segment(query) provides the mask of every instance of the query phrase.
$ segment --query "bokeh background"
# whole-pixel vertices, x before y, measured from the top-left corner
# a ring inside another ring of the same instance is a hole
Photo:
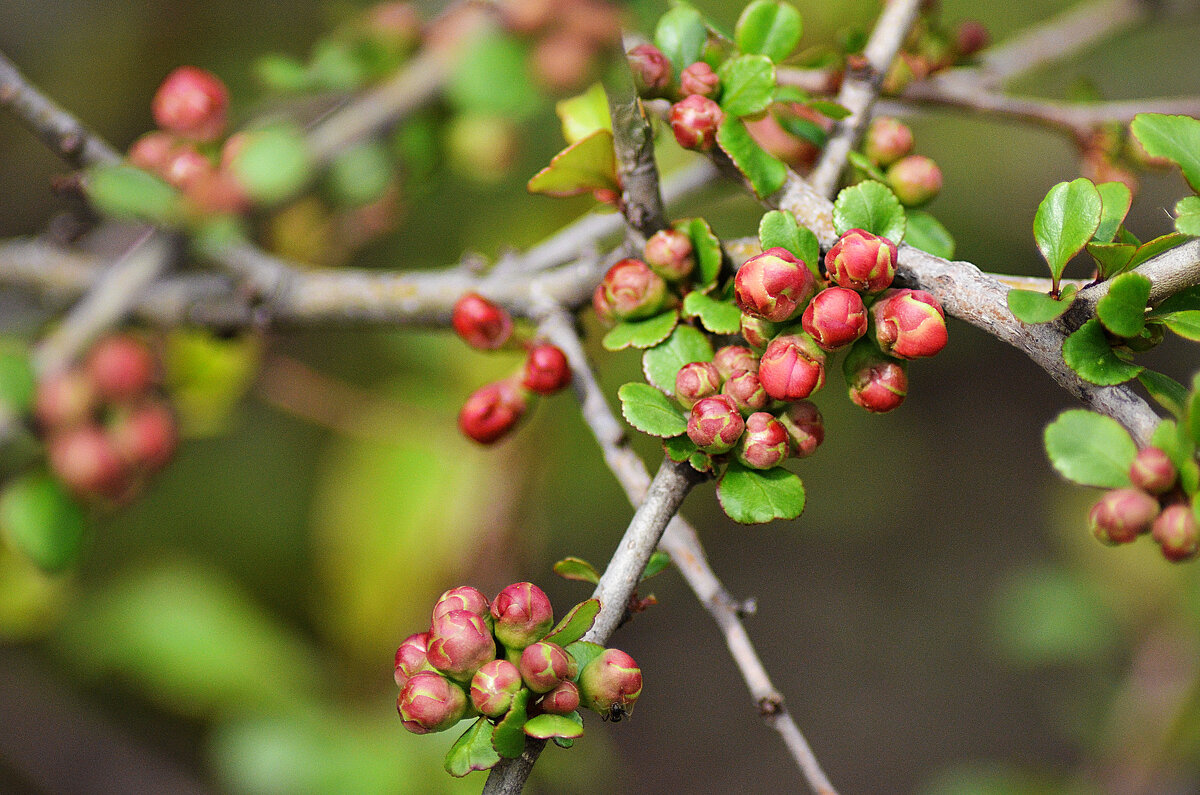
[[[515,579],[538,581],[562,611],[589,592],[549,571],[566,554],[604,563],[632,514],[568,395],[543,401],[514,438],[484,452],[459,437],[454,417],[467,393],[519,365],[515,354],[478,355],[446,332],[316,329],[220,340],[185,331],[169,343],[210,385],[184,394],[191,436],[142,500],[95,518],[83,560],[69,575],[46,579],[0,548],[0,790],[7,792],[477,793],[482,775],[455,782],[440,767],[454,733],[419,738],[400,729],[390,659],[401,638],[422,628],[440,591],[466,581],[492,593]],[[820,397],[828,438],[817,456],[797,465],[810,499],[798,521],[739,527],[721,514],[710,484],[689,496],[683,513],[698,526],[717,572],[736,595],[758,600],[747,626],[778,686],[834,782],[846,793],[1197,792],[1200,778],[1200,569],[1167,564],[1149,543],[1103,549],[1086,533],[1085,509],[1099,494],[1059,482],[1041,452],[1041,428],[1071,400],[1017,352],[955,320],[946,353],[913,366],[910,397],[894,415],[868,416],[842,398],[836,377]],[[207,2],[8,0],[0,8],[0,46],[35,82],[120,148],[152,126],[148,100],[166,72],[188,62],[216,71],[229,83],[241,119],[262,109],[250,64],[267,51],[303,56],[334,23],[366,4],[320,0],[211,0]],[[713,624],[674,571],[649,583],[660,602],[612,640],[641,662],[647,686],[633,719],[614,725],[590,719],[585,740],[542,757],[531,792],[773,793],[803,788],[775,735],[762,725]],[[912,118],[919,150],[943,166],[947,187],[931,209],[959,240],[958,256],[995,272],[1042,273],[1030,227],[1037,202],[1053,183],[1078,175],[1077,152],[1068,141],[1039,129],[937,111]],[[354,257],[363,266],[423,269],[538,241],[590,204],[526,195],[522,184],[563,144],[548,100],[521,134],[525,149],[504,178],[482,183],[447,168],[404,194],[400,226]],[[1017,81],[1015,91],[1066,97],[1082,78],[1110,99],[1200,92],[1194,53],[1200,22],[1195,14],[1133,30],[1092,51]],[[36,234],[63,205],[48,183],[65,169],[9,117],[0,113],[0,236]],[[979,18],[997,40],[1070,4],[943,1],[944,19]],[[1176,173],[1146,173],[1128,225],[1144,240],[1170,230],[1169,209],[1186,188]],[[759,210],[734,192],[716,189],[678,208],[677,215],[703,214],[721,237],[752,234]],[[809,45],[872,19],[876,3],[800,1]],[[640,375],[637,354],[602,352],[588,339],[607,394]],[[1181,380],[1196,368],[1194,348],[1168,343],[1150,361]],[[13,340],[36,332],[38,316],[15,312],[0,320]],[[696,5],[731,24],[740,4],[697,0]],[[630,11],[650,21],[666,4],[642,1]],[[652,468],[661,455],[650,439],[634,439]]]

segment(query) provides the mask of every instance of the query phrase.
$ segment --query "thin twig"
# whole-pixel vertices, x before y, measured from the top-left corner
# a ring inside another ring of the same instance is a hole
[[[614,146],[622,187],[622,208],[629,226],[646,239],[667,226],[666,214],[660,193],[658,171],[655,161],[653,132],[635,88],[629,69],[615,69],[606,84],[606,89],[614,136]]]

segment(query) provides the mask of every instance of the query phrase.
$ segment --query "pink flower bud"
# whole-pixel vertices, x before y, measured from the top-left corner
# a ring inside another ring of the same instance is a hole
[[[160,469],[172,459],[178,443],[178,430],[175,417],[166,403],[160,400],[151,400],[117,411],[109,422],[109,433],[115,448],[123,460],[133,466],[153,471]]]
[[[660,97],[670,86],[673,78],[673,69],[671,63],[658,48],[650,44],[641,44],[628,51],[627,57],[638,93],[644,97]]]
[[[85,369],[102,397],[112,401],[126,401],[139,397],[151,387],[157,378],[157,366],[154,356],[146,345],[136,338],[125,335],[113,335],[102,340],[93,347],[84,365]]]
[[[877,236],[860,229],[851,229],[841,236],[826,254],[825,265],[830,278],[839,286],[853,290],[872,293],[881,291],[890,286],[894,278],[898,254],[896,245],[886,238]]]
[[[460,586],[443,592],[433,607],[432,620],[436,621],[439,617],[455,610],[464,610],[483,617],[490,615],[490,605],[485,595],[477,589],[471,586]]]
[[[395,659],[394,677],[398,686],[403,688],[410,677],[423,670],[431,670],[427,658],[427,645],[429,632],[422,632],[411,635],[404,640],[397,649]]]
[[[397,699],[397,708],[405,729],[416,734],[439,732],[450,728],[465,716],[467,708],[467,697],[461,688],[436,672],[423,671],[415,674],[406,682]]]
[[[610,325],[616,322],[616,318],[613,312],[612,306],[607,297],[605,286],[602,282],[593,290],[592,303],[593,308],[599,320],[605,324]]]
[[[691,409],[697,401],[717,394],[721,386],[721,377],[715,365],[710,362],[691,362],[681,367],[676,376],[675,389],[675,396],[677,400],[683,407]]]
[[[93,380],[78,370],[69,370],[51,374],[37,382],[34,400],[34,414],[43,430],[49,431],[68,428],[90,420],[99,400]]]
[[[539,641],[524,648],[520,658],[519,668],[521,676],[526,685],[535,693],[546,693],[553,689],[560,683],[572,677],[575,672],[571,670],[576,667],[573,658],[559,645],[551,642]]]
[[[760,350],[764,349],[778,332],[778,326],[762,318],[743,313],[740,322],[740,333],[744,340],[753,348]]]
[[[184,66],[173,71],[166,77],[153,98],[152,109],[154,119],[160,128],[197,141],[205,142],[215,140],[224,131],[229,100],[228,92],[222,81],[210,72],[191,66]]]
[[[840,287],[832,287],[821,291],[810,301],[802,316],[802,327],[824,351],[834,351],[852,343],[864,335],[868,325],[866,309],[859,294],[852,290]]]
[[[955,49],[961,57],[968,57],[987,47],[990,43],[990,35],[986,27],[980,22],[976,20],[964,20],[958,23],[955,33]]]
[[[787,458],[791,447],[789,433],[783,424],[771,414],[764,412],[755,412],[746,419],[746,429],[737,447],[736,456],[739,461],[749,467],[762,470],[770,469],[778,465]]]
[[[477,671],[471,681],[470,688],[471,702],[481,714],[491,717],[498,717],[504,715],[511,705],[512,699],[524,686],[519,669],[511,662],[500,658],[486,663]]]
[[[744,431],[745,425],[740,412],[731,398],[726,395],[718,395],[702,399],[692,406],[687,426],[687,435],[702,450],[714,454],[726,453],[733,448]]]
[[[804,458],[813,454],[823,441],[825,433],[822,415],[815,404],[805,399],[789,404],[778,418],[791,439],[791,454],[798,458]]]
[[[724,118],[724,113],[716,102],[704,96],[693,93],[671,107],[670,123],[677,142],[684,148],[705,151],[712,149],[716,141],[716,133]]]
[[[896,119],[889,117],[876,117],[867,130],[863,149],[864,153],[871,162],[882,168],[886,168],[909,153],[913,147],[914,140],[912,131],[908,126]]]
[[[109,436],[96,425],[86,424],[56,434],[49,439],[47,450],[51,469],[66,486],[79,495],[115,497],[125,488],[129,471]]]
[[[482,350],[492,350],[500,348],[510,338],[513,328],[513,322],[507,311],[477,293],[469,292],[458,299],[452,311],[452,324],[457,334],[471,347]]]
[[[781,322],[789,319],[810,300],[816,291],[815,278],[803,262],[782,247],[774,247],[746,261],[739,269],[735,277],[735,300],[744,313],[761,317],[772,322]]]
[[[211,176],[214,168],[208,158],[190,145],[185,145],[174,148],[159,173],[164,180],[173,186],[189,193],[198,185]]]
[[[542,343],[533,346],[528,352],[524,367],[523,386],[536,393],[547,396],[557,393],[571,382],[571,371],[565,354],[555,345],[548,343]]]
[[[684,69],[680,78],[681,93],[685,95],[698,95],[714,99],[720,88],[720,78],[705,61],[697,61]]]
[[[466,400],[458,418],[459,428],[463,434],[481,444],[491,444],[500,439],[513,429],[522,417],[527,406],[526,396],[519,387],[509,380],[486,385],[475,392]]]
[[[757,370],[759,363],[759,357],[748,347],[736,345],[729,345],[718,348],[714,355],[713,364],[720,375],[722,381],[731,377],[734,373],[745,370]]]
[[[888,184],[902,204],[908,207],[918,207],[927,203],[937,196],[942,187],[943,177],[940,169],[932,159],[918,155],[909,155],[894,163],[888,170],[886,174]]]
[[[128,160],[132,165],[155,174],[162,174],[165,170],[167,162],[175,148],[178,141],[174,136],[168,133],[157,130],[145,134],[138,138],[130,147],[128,151]]]
[[[578,686],[570,679],[561,682],[542,696],[537,705],[541,712],[550,714],[569,715],[580,707],[580,694]]]
[[[910,359],[934,356],[947,345],[948,337],[943,310],[935,297],[921,290],[900,289],[884,292],[872,307],[876,340],[884,353],[901,358]]]
[[[1153,495],[1160,495],[1170,490],[1175,485],[1177,474],[1174,464],[1163,450],[1153,447],[1146,447],[1139,451],[1131,466],[1130,476],[1133,486]]]
[[[1164,557],[1173,562],[1180,562],[1195,557],[1200,547],[1200,534],[1192,507],[1184,504],[1175,504],[1166,507],[1152,523],[1151,534],[1155,541],[1159,543]]]
[[[449,677],[459,681],[469,681],[478,669],[496,656],[496,646],[491,631],[481,616],[468,610],[452,610],[434,618],[432,623],[427,643],[427,659],[434,668]]]
[[[633,658],[618,649],[609,648],[605,650],[588,664],[579,675],[579,688],[583,705],[605,716],[619,718],[632,712],[643,686],[642,674]]]
[[[646,263],[640,260],[628,258],[615,263],[607,272],[603,281],[605,296],[614,317],[619,320],[634,320],[653,316],[663,308],[667,295],[666,285],[662,278],[652,271]]]
[[[549,599],[541,589],[529,582],[520,582],[508,586],[499,593],[492,602],[491,610],[496,638],[508,649],[522,649],[539,640],[552,628],[554,623],[553,610]]]
[[[825,356],[812,338],[805,334],[777,336],[768,346],[761,359],[758,372],[759,378],[768,395],[775,399],[790,401],[806,398],[823,385]]]
[[[850,351],[843,363],[843,370],[851,401],[872,413],[886,413],[900,406],[906,396],[908,386],[906,363],[886,356],[869,340],[865,340]]]
[[[761,410],[770,402],[770,398],[763,387],[758,377],[757,370],[738,370],[726,380],[722,387],[722,393],[731,398],[740,412],[747,415]]]
[[[1159,505],[1156,499],[1138,489],[1125,488],[1107,491],[1089,512],[1089,526],[1096,538],[1103,543],[1112,545],[1133,542],[1139,534],[1148,530],[1151,523],[1159,513]]]
[[[665,229],[657,232],[649,238],[644,249],[644,259],[654,272],[669,281],[679,281],[688,276],[694,268],[695,261],[691,239],[686,233],[673,229]]]

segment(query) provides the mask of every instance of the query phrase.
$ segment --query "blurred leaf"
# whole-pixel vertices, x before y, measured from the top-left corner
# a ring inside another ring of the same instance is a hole
[[[0,350],[0,410],[4,409],[16,416],[23,415],[31,409],[36,386],[34,373],[26,351],[16,351]]]
[[[1106,488],[1118,488],[1129,486],[1129,469],[1137,453],[1137,447],[1127,431],[1112,418],[1088,410],[1074,409],[1063,412],[1045,429],[1044,440],[1047,453],[1054,468],[1067,479],[1082,485]]]
[[[1176,230],[1183,234],[1191,236],[1200,236],[1200,196],[1188,196],[1178,201],[1174,209],[1176,217]]]
[[[1078,291],[1076,285],[1070,284],[1064,287],[1057,299],[1045,293],[1020,289],[1011,289],[1007,294],[1006,299],[1009,309],[1016,318],[1026,324],[1047,323],[1059,317],[1072,305]]]
[[[279,124],[249,132],[245,143],[238,151],[231,164],[231,169],[246,192],[255,202],[269,205],[277,204],[295,196],[308,184],[314,173],[314,162],[302,129],[292,125]]]
[[[1162,315],[1176,312],[1192,310],[1200,310],[1200,286],[1185,289],[1167,298],[1151,310],[1149,314],[1149,319],[1156,319]]]
[[[1186,116],[1142,113],[1136,116],[1131,124],[1132,132],[1150,156],[1166,158],[1179,165],[1185,178],[1194,191],[1200,192],[1200,121]]]
[[[528,47],[515,38],[496,32],[479,37],[461,49],[447,88],[447,95],[457,110],[479,114],[504,116],[516,121],[527,119],[538,111],[542,103],[541,95],[533,83],[528,66]]]
[[[802,513],[805,505],[805,490],[799,477],[787,470],[779,467],[764,471],[747,468],[736,460],[730,462],[718,485],[718,498],[723,509],[729,517],[742,524],[759,524],[778,519],[794,519]]]
[[[644,581],[654,576],[662,571],[673,562],[669,554],[660,550],[655,550],[642,573],[640,581]]]
[[[342,206],[357,207],[376,201],[384,195],[392,181],[395,171],[395,166],[387,147],[379,141],[372,140],[345,148],[336,154],[330,164],[327,178],[330,190],[336,203]]]
[[[500,762],[500,756],[491,745],[492,725],[486,717],[481,716],[464,732],[446,754],[444,766],[445,770],[453,776],[462,777],[473,771],[488,770]]]
[[[306,66],[294,57],[276,53],[260,56],[254,63],[253,70],[256,80],[261,86],[269,91],[281,93],[296,93],[308,90],[312,87],[312,80]]]
[[[1052,187],[1040,204],[1035,215],[1033,230],[1038,247],[1049,266],[1055,285],[1061,277],[1066,264],[1090,241],[1100,225],[1102,210],[1102,200],[1099,192],[1090,180],[1081,178],[1070,182],[1062,182]]]
[[[1150,280],[1142,274],[1132,272],[1119,275],[1111,281],[1109,292],[1098,301],[1096,310],[1098,319],[1109,331],[1118,336],[1128,338],[1137,336],[1145,326],[1146,307],[1149,297],[1151,286]]]
[[[1100,790],[1085,783],[1046,776],[999,764],[960,764],[941,772],[929,783],[919,789],[918,795],[1102,795]]]
[[[773,210],[764,214],[760,222],[758,231],[761,247],[765,251],[774,247],[782,247],[804,262],[809,269],[814,272],[814,276],[820,276],[820,246],[815,236],[808,228],[799,225],[794,215],[785,211]]]
[[[1131,364],[1118,357],[1112,348],[1099,321],[1094,317],[1073,333],[1063,342],[1063,360],[1084,379],[1097,385],[1108,386],[1123,383],[1136,377],[1142,370],[1141,366]]]
[[[72,595],[73,583],[70,576],[50,576],[23,554],[5,544],[0,544],[0,640],[7,643],[27,641],[42,637],[54,630]]]
[[[721,83],[721,108],[726,114],[738,117],[755,115],[765,111],[772,100],[775,86],[775,69],[770,59],[762,55],[743,55],[727,59],[717,70]]]
[[[684,68],[700,59],[707,39],[707,31],[703,16],[696,9],[684,2],[679,2],[659,18],[654,35],[654,43],[672,63],[674,75],[677,81]]]
[[[685,432],[687,427],[687,420],[683,412],[677,404],[657,389],[645,383],[628,383],[619,388],[618,395],[622,404],[622,414],[633,427],[645,433],[664,438],[677,436]]]
[[[848,153],[848,159],[851,164],[859,170],[867,177],[881,183],[886,183],[886,176],[884,172],[868,158],[860,152],[853,150]]]
[[[999,586],[993,601],[993,633],[1002,651],[1015,661],[1027,665],[1038,665],[1093,662],[1102,658],[1114,649],[1119,639],[1115,623],[1100,594],[1068,571],[1040,565],[1013,572]]]
[[[560,576],[569,580],[588,582],[594,584],[599,583],[599,574],[590,562],[574,557],[568,557],[555,563],[552,570]]]
[[[602,345],[606,350],[615,351],[629,347],[642,348],[650,348],[668,338],[678,322],[678,311],[673,309],[655,316],[641,320],[619,322],[602,338]]]
[[[183,433],[187,435],[211,435],[224,430],[235,406],[253,382],[260,362],[261,341],[251,334],[230,338],[220,338],[204,329],[173,329],[167,336],[164,357],[167,387],[179,417]]]
[[[1185,387],[1170,377],[1146,368],[1138,376],[1139,380],[1153,399],[1177,417],[1182,416],[1187,396],[1187,391]]]
[[[58,572],[73,564],[81,550],[86,529],[84,510],[56,478],[41,472],[31,472],[16,478],[7,483],[0,492],[0,530],[6,542],[46,572]]]
[[[851,111],[843,105],[832,101],[818,99],[810,101],[806,103],[807,107],[831,119],[836,120],[844,119],[851,115]]]
[[[777,63],[786,59],[799,44],[803,30],[801,14],[790,4],[781,0],[754,0],[742,12],[735,26],[734,40],[741,52],[763,54]]]
[[[953,258],[955,251],[955,240],[948,230],[932,215],[924,211],[912,211],[907,214],[907,222],[905,234],[905,242],[912,246],[935,256],[949,260]]]
[[[1144,243],[1139,246],[1128,264],[1126,269],[1132,269],[1157,256],[1188,241],[1188,237],[1176,232],[1160,236]]]
[[[794,115],[789,112],[777,112],[772,113],[776,120],[785,131],[820,148],[824,147],[828,139],[828,133],[818,124],[810,119]]]
[[[369,64],[363,60],[361,51],[357,51],[349,42],[327,37],[316,42],[313,48],[308,69],[312,81],[315,86],[336,92],[348,92],[362,87],[369,77]]]
[[[601,607],[599,600],[592,598],[584,601],[574,606],[542,640],[548,642],[552,642],[565,647],[577,641],[590,630]]]
[[[649,383],[668,395],[674,394],[676,376],[681,368],[688,363],[700,361],[711,361],[713,354],[712,345],[707,336],[692,326],[679,324],[665,341],[645,351],[643,355],[643,371]],[[701,294],[692,291],[688,297]],[[685,312],[689,308],[685,300]],[[737,312],[739,320],[741,312]]]
[[[890,239],[898,245],[904,237],[906,226],[905,212],[899,201],[890,189],[881,183],[871,180],[867,180],[840,191],[834,204],[833,223],[839,235],[856,228]]]
[[[178,224],[182,219],[181,193],[158,177],[135,167],[123,164],[113,165],[106,164],[91,167],[86,173],[85,190],[89,200],[99,213],[121,219],[149,221],[166,225]]]
[[[694,289],[685,297],[682,308],[684,316],[689,318],[697,317],[705,329],[716,334],[736,334],[740,331],[741,311],[732,300],[720,300]],[[667,388],[652,379],[648,379],[669,393],[674,393],[674,383]],[[678,328],[691,328],[683,326]]]
[[[744,123],[740,119],[728,114],[718,129],[717,140],[720,147],[731,159],[740,172],[746,177],[758,198],[767,198],[781,188],[786,180],[788,169],[783,162],[766,152],[751,136]]]
[[[601,189],[619,190],[612,132],[600,129],[570,145],[553,157],[550,164],[532,177],[527,184],[527,189],[532,193],[539,193],[557,197],[566,197]]]
[[[559,101],[556,105],[556,112],[561,122],[564,139],[569,143],[575,143],[600,130],[612,131],[612,123],[607,100],[607,95],[601,83],[595,83],[584,93]]]
[[[574,713],[570,716],[545,713],[538,715],[528,720],[523,727],[524,733],[529,736],[541,739],[548,739],[554,737],[560,737],[569,739],[580,738],[583,734],[583,725],[578,713]]]
[[[1132,194],[1130,190],[1123,182],[1106,182],[1096,186],[1102,201],[1102,211],[1101,220],[1093,239],[1099,242],[1106,243],[1113,241],[1118,229],[1124,220],[1131,206]]]
[[[706,285],[715,281],[719,274],[723,257],[721,246],[719,241],[703,218],[689,218],[677,221],[673,224],[673,228],[687,233],[692,243],[697,262],[695,277],[699,285]]]

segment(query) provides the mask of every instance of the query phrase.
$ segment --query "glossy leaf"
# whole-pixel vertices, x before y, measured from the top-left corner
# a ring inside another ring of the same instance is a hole
[[[165,224],[179,223],[182,216],[181,193],[156,176],[128,164],[94,166],[87,171],[85,190],[91,204],[102,214],[121,219],[150,221]]]
[[[1160,236],[1144,243],[1139,246],[1128,264],[1126,269],[1132,269],[1153,258],[1188,241],[1188,237],[1176,232]]]
[[[905,212],[898,199],[888,187],[879,182],[868,180],[840,191],[834,204],[833,219],[835,230],[840,235],[855,227],[889,239],[898,245],[904,237],[906,226]]]
[[[1144,368],[1124,361],[1115,354],[1099,321],[1094,318],[1088,321],[1065,340],[1063,346],[1063,360],[1085,380],[1098,385],[1107,386],[1123,383],[1136,377]]]
[[[1186,116],[1143,113],[1135,116],[1130,129],[1150,156],[1166,158],[1179,165],[1185,178],[1194,191],[1200,192],[1200,121]]]
[[[681,462],[686,461],[699,450],[696,445],[686,434],[668,438],[663,440],[664,451],[669,458],[676,462]]]
[[[1200,196],[1188,196],[1178,201],[1174,209],[1176,217],[1176,230],[1182,234],[1193,236],[1200,236]]]
[[[1102,200],[1099,192],[1091,181],[1082,178],[1069,182],[1062,182],[1052,187],[1037,209],[1033,227],[1035,239],[1038,247],[1048,264],[1056,286],[1067,263],[1090,241],[1100,225],[1102,210]]]
[[[778,467],[765,471],[748,468],[736,461],[731,461],[719,483],[717,491],[720,503],[726,514],[736,521],[745,524],[756,524],[768,522],[774,519],[794,519],[802,513],[805,505],[805,491],[800,478],[788,470]]]
[[[720,106],[726,114],[739,117],[759,114],[767,108],[773,99],[776,77],[775,68],[770,59],[763,55],[743,55],[726,60],[717,71],[721,84]]]
[[[693,253],[697,260],[695,278],[700,287],[715,282],[720,273],[723,255],[719,240],[712,232],[707,222],[702,218],[690,218],[674,222],[673,227],[688,234],[693,246]]]
[[[553,567],[554,572],[565,579],[595,584],[599,582],[599,574],[590,563],[582,559],[574,557],[568,557],[556,562]]]
[[[500,756],[491,744],[493,727],[486,717],[481,716],[463,733],[446,754],[444,768],[451,776],[462,777],[473,771],[490,769],[500,761]]]
[[[693,291],[685,297],[683,304],[683,313],[685,317],[698,317],[706,330],[719,334],[737,334],[740,329],[741,310],[731,301],[716,299],[709,295],[698,291]]]
[[[612,134],[609,130],[599,129],[570,145],[553,157],[550,164],[532,177],[527,184],[527,191],[558,197],[573,196],[599,189],[617,190],[619,186]]]
[[[1129,469],[1137,453],[1137,447],[1127,431],[1114,419],[1088,410],[1072,409],[1061,413],[1044,431],[1044,443],[1051,463],[1057,471],[1067,479],[1082,485],[1106,488],[1121,488],[1129,485]]]
[[[575,143],[599,130],[612,130],[611,116],[608,108],[607,95],[601,83],[596,83],[583,93],[560,101],[556,105],[556,112],[561,122],[564,139],[569,143]]]
[[[1113,241],[1118,229],[1124,220],[1131,206],[1132,194],[1130,190],[1123,182],[1106,182],[1096,186],[1102,201],[1102,209],[1101,220],[1093,239],[1099,242],[1106,243]]]
[[[824,147],[828,139],[828,134],[825,129],[811,119],[786,112],[773,113],[775,119],[785,131],[820,148]]]
[[[583,723],[576,712],[571,716],[544,713],[536,716],[528,720],[523,728],[525,734],[538,739],[549,739],[553,737],[559,737],[569,739],[577,739],[583,735]]]
[[[548,642],[552,642],[564,647],[580,639],[590,630],[601,607],[600,601],[594,598],[590,598],[574,606],[542,640]]]
[[[11,480],[0,493],[0,532],[11,547],[18,550],[45,572],[58,572],[70,566],[77,558],[83,543],[86,527],[84,511],[58,480],[44,473],[28,473]]]
[[[643,571],[639,581],[644,581],[654,576],[659,573],[671,564],[672,560],[669,554],[660,550],[657,550],[652,553],[651,557]]]
[[[1137,336],[1145,326],[1146,305],[1149,298],[1151,283],[1149,279],[1140,273],[1132,272],[1122,274],[1113,279],[1110,284],[1108,293],[1101,298],[1097,305],[1097,316],[1101,322],[1109,331],[1118,336],[1128,338]]]
[[[735,27],[735,43],[742,52],[761,54],[776,62],[786,59],[799,44],[803,31],[801,14],[791,4],[780,0],[754,0],[742,12]]]
[[[1123,272],[1128,269],[1129,264],[1137,250],[1137,246],[1125,243],[1103,243],[1089,242],[1086,247],[1089,253],[1095,261],[1102,280],[1110,278]]]
[[[511,759],[519,757],[524,750],[526,739],[523,728],[528,718],[528,703],[531,697],[531,692],[523,687],[513,698],[509,710],[492,731],[491,742],[492,746],[501,757]]]
[[[910,245],[935,256],[949,260],[953,258],[956,246],[955,240],[948,230],[930,213],[923,211],[909,211],[907,215],[907,222],[904,240]]]
[[[1009,309],[1017,319],[1024,323],[1035,324],[1050,322],[1063,314],[1073,303],[1078,291],[1076,285],[1070,284],[1061,289],[1060,298],[1056,299],[1043,292],[1019,289],[1013,289],[1008,292],[1006,298]]]
[[[1178,312],[1192,310],[1200,310],[1200,286],[1195,286],[1182,290],[1167,298],[1151,310],[1149,314],[1149,319],[1155,319],[1163,315]]]
[[[1177,417],[1181,417],[1185,409],[1187,398],[1187,391],[1184,386],[1170,377],[1152,370],[1147,369],[1138,375],[1138,379],[1153,399]]]
[[[806,264],[815,276],[820,276],[819,264],[821,259],[819,243],[814,233],[806,227],[800,225],[790,212],[773,210],[764,214],[759,225],[759,236],[761,247],[764,251],[774,247],[781,247],[789,251]]]
[[[599,644],[589,641],[576,641],[566,646],[565,649],[572,657],[576,661],[578,670],[580,673],[596,658],[604,652],[605,647]],[[578,680],[578,673],[575,679]]]
[[[1189,340],[1200,341],[1200,311],[1194,310],[1188,310],[1160,315],[1157,319],[1174,333]]]
[[[783,162],[766,152],[752,137],[742,121],[732,116],[727,116],[718,129],[717,140],[720,147],[731,159],[740,172],[746,177],[758,198],[767,198],[782,187],[787,177],[787,167]]]
[[[687,419],[682,410],[676,403],[661,392],[648,384],[638,383],[628,383],[619,388],[618,395],[622,404],[622,413],[626,420],[635,428],[650,435],[665,438],[677,436],[686,432],[687,426]]]
[[[675,381],[679,369],[690,362],[711,360],[713,355],[712,345],[707,336],[692,326],[682,324],[677,326],[668,339],[652,348],[646,350],[643,356],[643,371],[648,381],[668,395],[674,395]],[[693,292],[688,297],[701,294]]]
[[[686,3],[679,2],[660,17],[654,35],[654,43],[672,63],[675,78],[678,79],[684,68],[700,59],[707,39],[707,31],[704,19],[700,12]]]
[[[633,321],[623,321],[616,324],[602,339],[602,345],[606,350],[615,351],[629,347],[648,348],[658,344],[668,338],[678,321],[678,312],[674,309],[646,319]]]

